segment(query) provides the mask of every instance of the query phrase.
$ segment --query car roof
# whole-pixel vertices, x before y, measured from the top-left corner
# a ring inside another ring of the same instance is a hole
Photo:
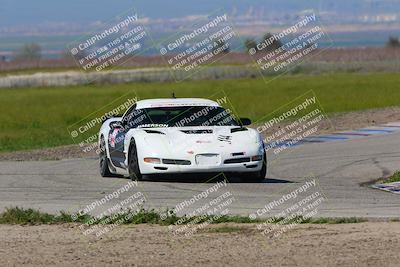
[[[198,98],[165,98],[163,99],[153,99],[141,100],[136,103],[136,109],[150,108],[163,107],[169,107],[190,106],[212,106],[219,107],[220,105],[216,102],[211,100]]]

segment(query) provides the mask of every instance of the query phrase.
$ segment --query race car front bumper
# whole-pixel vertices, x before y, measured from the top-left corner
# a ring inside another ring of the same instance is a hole
[[[213,153],[204,153],[202,154],[198,154],[186,159],[174,159],[150,157],[143,157],[142,161],[140,164],[140,170],[142,174],[151,174],[174,173],[203,173],[226,172],[253,172],[261,170],[263,161],[265,160],[262,155],[245,156],[241,155],[235,156],[230,155],[230,156]]]

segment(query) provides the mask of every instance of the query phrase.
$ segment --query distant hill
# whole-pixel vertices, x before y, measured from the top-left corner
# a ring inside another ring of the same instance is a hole
[[[190,0],[185,1],[179,0],[151,0],[145,1],[119,0],[114,2],[106,0],[73,0],[65,1],[43,0],[28,1],[0,0],[0,27],[19,25],[34,24],[54,22],[68,22],[83,23],[107,20],[123,12],[127,9],[134,7],[137,9],[140,15],[152,18],[170,18],[186,16],[196,14],[206,14],[218,9],[223,8],[229,13],[256,15],[280,15],[291,14],[308,9],[315,9],[319,10],[324,14],[328,14],[332,15],[337,14],[339,18],[345,19],[345,15],[353,17],[362,16],[370,16],[382,14],[400,14],[400,4],[398,0],[348,0],[344,1],[330,0],[204,0],[200,1]]]

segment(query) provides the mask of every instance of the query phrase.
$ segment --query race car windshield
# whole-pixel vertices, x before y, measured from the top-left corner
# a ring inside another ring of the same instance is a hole
[[[219,107],[205,106],[187,106],[185,107],[166,107],[148,108],[136,110],[128,121],[129,126],[133,128],[143,128],[166,127],[182,127],[205,126],[239,126],[239,124],[231,114],[230,110]]]

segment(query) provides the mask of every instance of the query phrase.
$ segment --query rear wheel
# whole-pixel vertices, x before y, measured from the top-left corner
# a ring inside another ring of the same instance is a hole
[[[107,156],[106,150],[104,137],[102,135],[100,142],[99,164],[100,175],[103,177],[115,177],[115,174],[111,173],[110,169],[109,168],[109,160]]]
[[[129,152],[128,163],[129,178],[130,176],[131,180],[136,180],[138,181],[142,179],[142,175],[140,172],[138,160],[137,151],[135,141],[133,138],[131,141]]]

